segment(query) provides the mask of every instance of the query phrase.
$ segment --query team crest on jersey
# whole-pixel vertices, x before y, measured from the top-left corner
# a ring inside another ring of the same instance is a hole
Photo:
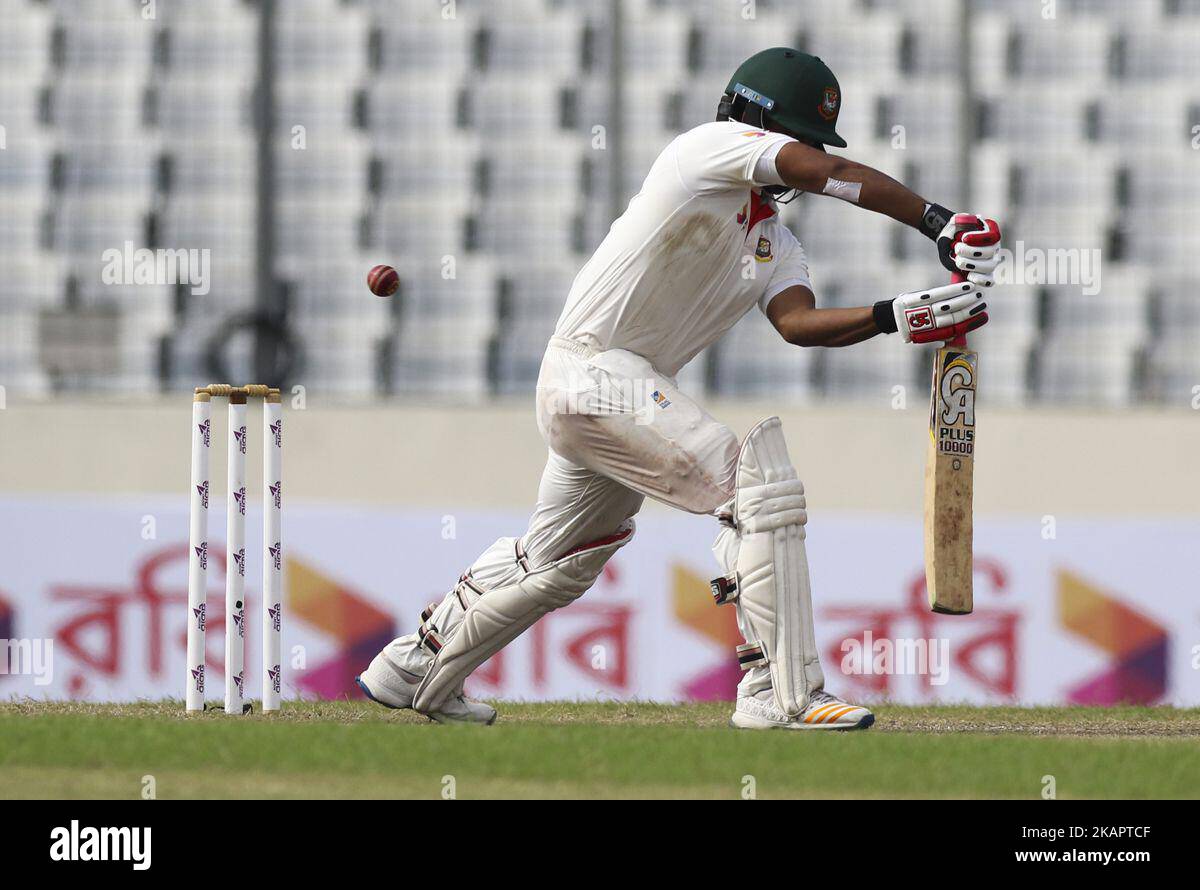
[[[837,89],[832,87],[828,87],[824,89],[823,98],[818,110],[822,117],[826,120],[832,120],[836,118],[838,114],[840,97]]]
[[[759,237],[755,253],[756,261],[761,262],[770,262],[773,258],[771,247],[771,242],[765,237]]]

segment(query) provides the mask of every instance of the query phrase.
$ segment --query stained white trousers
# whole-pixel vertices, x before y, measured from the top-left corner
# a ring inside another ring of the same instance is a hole
[[[712,513],[731,499],[739,444],[737,437],[679,389],[674,380],[656,371],[645,358],[620,349],[596,353],[581,344],[554,339],[545,354],[537,387],[537,424],[550,450],[538,493],[538,502],[523,540],[530,559],[536,566],[616,529],[620,522],[638,512],[645,495],[696,514]]]

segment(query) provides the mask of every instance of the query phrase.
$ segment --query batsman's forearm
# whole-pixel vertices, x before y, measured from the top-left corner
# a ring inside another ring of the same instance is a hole
[[[896,180],[881,172],[858,162],[843,158],[831,157],[834,162],[830,178],[838,181],[860,184],[858,204],[867,209],[887,216],[913,228],[920,228],[924,208],[926,203],[924,199]]]
[[[831,195],[885,215],[914,228],[920,229],[926,201],[899,182],[874,168],[849,159],[829,154],[799,143],[790,143],[781,149],[776,159],[777,172],[787,185],[810,193]]]
[[[860,308],[845,308],[807,309],[783,316],[779,322],[788,342],[801,346],[841,347],[861,342],[881,333],[870,307]]]

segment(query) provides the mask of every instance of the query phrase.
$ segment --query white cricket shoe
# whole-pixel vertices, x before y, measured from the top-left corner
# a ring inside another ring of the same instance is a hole
[[[732,726],[744,729],[831,730],[866,729],[873,724],[875,717],[868,709],[847,703],[822,690],[813,693],[806,708],[796,717],[790,718],[778,707],[772,689],[766,689],[752,696],[739,696],[731,721]]]
[[[366,670],[356,677],[356,683],[368,698],[388,708],[397,709],[411,708],[416,691],[422,677],[394,665],[386,656],[386,652],[381,652],[372,661]],[[491,725],[497,717],[497,711],[487,704],[466,698],[461,692],[448,698],[438,710],[423,714],[438,723],[476,723]]]

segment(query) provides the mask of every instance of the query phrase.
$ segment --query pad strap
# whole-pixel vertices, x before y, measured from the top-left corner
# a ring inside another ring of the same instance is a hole
[[[710,587],[716,606],[733,603],[738,597],[738,585],[736,573],[710,580]]]
[[[739,666],[741,670],[745,671],[757,666],[769,664],[765,648],[760,640],[755,642],[742,644],[736,647]]]
[[[426,623],[420,626],[417,631],[419,639],[420,645],[432,654],[436,656],[442,649],[444,644],[444,640],[433,625]]]

